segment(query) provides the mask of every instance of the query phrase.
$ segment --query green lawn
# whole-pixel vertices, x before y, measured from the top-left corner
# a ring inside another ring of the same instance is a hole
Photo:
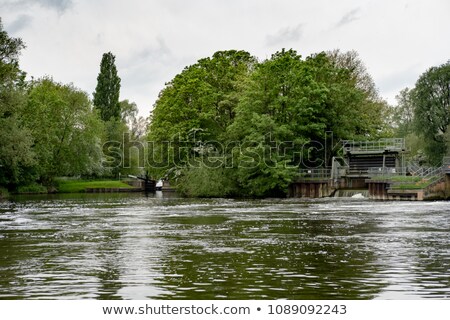
[[[431,177],[425,178],[418,176],[377,176],[370,179],[375,181],[380,180],[388,180],[392,182],[391,188],[394,189],[408,190],[409,189],[422,189],[427,187],[430,183],[430,181],[434,181],[436,177]]]
[[[123,182],[115,180],[97,181],[73,180],[59,180],[57,189],[59,193],[81,193],[86,191],[86,188],[131,188],[131,186]]]

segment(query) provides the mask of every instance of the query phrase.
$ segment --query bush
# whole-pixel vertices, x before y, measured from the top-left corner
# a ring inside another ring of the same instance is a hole
[[[183,175],[178,182],[177,186],[177,190],[180,194],[191,197],[203,197],[207,198],[216,197],[225,197],[238,195],[239,191],[237,184],[231,175],[231,169],[217,168],[210,168],[203,166],[199,167],[193,167],[183,170]]]
[[[18,187],[18,188],[17,192],[21,194],[22,193],[40,194],[47,193],[47,188],[41,185],[36,183],[34,183],[27,185]]]
[[[9,196],[9,193],[7,189],[2,187],[0,187],[0,199],[7,198],[5,197]]]

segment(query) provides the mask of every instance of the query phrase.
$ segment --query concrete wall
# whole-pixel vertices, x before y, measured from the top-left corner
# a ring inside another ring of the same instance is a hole
[[[331,183],[329,181],[325,181],[302,181],[296,182],[291,184],[289,188],[289,196],[297,198],[318,198],[327,197],[331,196],[335,189],[331,187]]]
[[[446,176],[446,180],[433,185],[429,187],[424,190],[424,200],[444,199],[448,198],[448,190],[446,181],[448,179]]]

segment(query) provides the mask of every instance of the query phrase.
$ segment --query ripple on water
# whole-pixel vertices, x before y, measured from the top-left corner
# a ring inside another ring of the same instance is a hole
[[[450,292],[447,273],[450,262],[450,225],[448,217],[448,202],[377,202],[364,199],[320,199],[316,200],[290,199],[245,200],[158,198],[131,196],[85,196],[77,198],[29,199],[0,203],[0,279],[0,298],[113,299],[181,298],[186,299],[357,299],[449,298]]]

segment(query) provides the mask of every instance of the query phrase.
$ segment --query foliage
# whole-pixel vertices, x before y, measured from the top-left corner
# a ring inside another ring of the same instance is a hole
[[[255,196],[284,195],[299,167],[324,165],[330,161],[334,151],[323,148],[329,142],[326,131],[332,131],[337,139],[369,138],[383,135],[385,123],[382,118],[387,107],[378,97],[375,89],[361,62],[353,54],[351,63],[358,64],[359,68],[348,67],[337,52],[331,57],[323,52],[303,59],[295,51],[284,49],[265,61],[258,63],[246,52],[234,51],[217,52],[213,57],[199,60],[196,64],[186,68],[163,89],[153,109],[148,138],[151,143],[150,157],[157,160],[150,163],[149,170],[160,176],[175,174],[180,177],[179,189],[190,195],[212,195],[235,194]],[[231,189],[223,190],[216,188],[218,180]],[[215,158],[214,166],[204,160],[210,158]],[[193,186],[199,189],[197,194]],[[236,181],[230,185],[229,180]]]
[[[394,121],[397,127],[396,130],[396,136],[404,138],[405,137],[413,132],[414,111],[413,94],[413,90],[406,88],[401,90],[397,96],[396,95],[397,105],[393,112]]]
[[[131,186],[121,181],[113,180],[94,181],[88,180],[61,180],[63,179],[57,181],[57,189],[59,193],[81,193],[85,192],[87,188],[131,188]]]
[[[26,99],[24,79],[25,73],[20,70],[18,58],[21,50],[25,47],[21,39],[17,38],[12,38],[4,31],[0,19],[0,185],[6,186],[12,189],[28,180],[35,178],[32,169],[35,163],[35,158],[32,149],[33,142],[30,131],[24,124],[21,118],[21,113],[23,109]]]
[[[141,116],[138,117],[138,108],[136,104],[128,100],[124,100],[119,103],[120,104],[121,116],[122,122],[125,123],[128,128],[128,132],[129,132],[132,139],[139,139],[143,138],[146,134],[147,126],[148,126],[147,119]]]
[[[22,185],[24,186],[19,186],[17,190],[17,193],[22,194],[30,193],[31,194],[43,194],[47,193],[47,188],[37,183],[30,183],[32,184]]]
[[[57,176],[91,174],[102,170],[100,161],[101,157],[100,140],[103,130],[103,126],[92,108],[86,93],[81,91],[70,85],[63,85],[48,78],[44,78],[32,83],[29,93],[28,102],[23,112],[24,123],[30,128],[34,143],[33,150],[36,154],[37,168],[41,181],[48,184]]]
[[[228,125],[234,121],[236,109],[239,99],[240,85],[250,73],[256,61],[250,54],[244,51],[229,50],[215,53],[212,58],[201,59],[195,64],[186,68],[170,82],[166,86],[161,92],[151,115],[151,123],[149,127],[148,140],[152,142],[150,146],[150,174],[159,177],[166,175],[170,172],[176,172],[175,167],[184,166],[188,163],[190,157],[195,156],[195,152],[189,152],[187,146],[196,147],[206,141],[223,141]]]
[[[112,119],[120,119],[121,116],[119,100],[120,88],[120,84],[121,80],[117,74],[117,69],[115,65],[115,56],[110,52],[104,53],[101,61],[99,74],[97,78],[97,85],[94,93],[93,94],[93,104],[100,112],[100,116],[103,121],[108,121]]]
[[[413,99],[415,107],[414,112],[414,117],[417,128],[417,132],[429,142],[426,146],[425,151],[432,164],[437,164],[441,162],[443,157],[448,151],[446,137],[450,122],[450,60],[448,62],[437,67],[432,67],[422,74],[416,83],[414,91]]]
[[[7,189],[3,187],[0,187],[0,199],[1,199],[5,198],[9,196],[9,193]]]
[[[224,168],[211,168],[204,165],[197,167],[188,167],[184,172],[183,176],[178,182],[177,192],[184,195],[192,197],[224,197],[235,196],[237,195],[236,191],[238,187],[235,179],[234,179],[232,170]]]

